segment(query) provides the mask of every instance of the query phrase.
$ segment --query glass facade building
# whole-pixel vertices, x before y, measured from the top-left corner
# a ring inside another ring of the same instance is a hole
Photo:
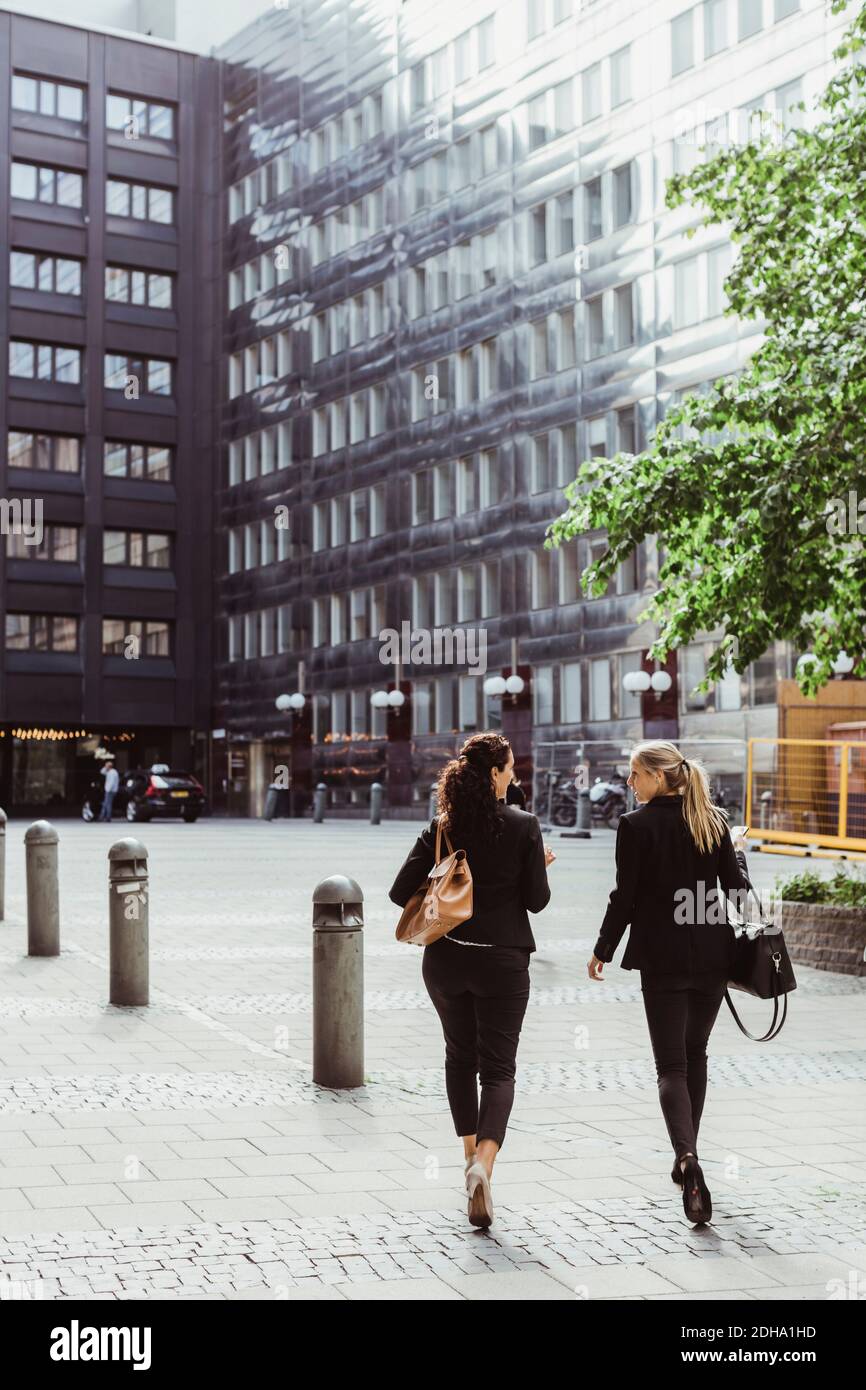
[[[0,718],[0,801],[8,809],[74,805],[100,744],[126,748],[120,763],[158,758],[189,766],[206,780],[215,810],[258,815],[270,781],[289,778],[297,813],[323,781],[333,808],[361,812],[373,781],[386,783],[388,814],[417,814],[443,758],[473,729],[503,727],[527,782],[543,746],[582,747],[591,766],[645,733],[735,741],[776,731],[776,678],[790,673],[790,654],[777,646],[748,671],[697,694],[714,633],[669,658],[669,692],[634,695],[622,679],[644,666],[654,633],[639,617],[657,580],[659,555],[647,542],[596,598],[585,597],[578,577],[606,542],[600,533],[546,551],[543,538],[583,457],[642,449],[672,401],[744,366],[762,330],[723,314],[732,249],[723,227],[685,237],[695,215],[664,207],[666,178],[767,121],[780,139],[823,87],[843,20],[818,0],[492,0],[432,9],[416,0],[296,0],[277,4],[207,57],[170,44],[5,13],[0,17],[0,143],[8,171],[0,213],[5,238],[2,491],[10,508],[43,507],[39,541],[8,525],[0,571],[4,641]],[[484,692],[486,677],[516,674],[521,690],[501,696]]]
[[[641,449],[671,402],[741,367],[760,339],[760,326],[722,316],[732,247],[723,227],[684,237],[695,216],[664,207],[665,179],[766,121],[781,139],[826,81],[832,21],[820,2],[717,0],[702,4],[509,0],[432,9],[419,3],[300,3],[261,17],[221,50],[225,206],[222,231],[225,308],[217,664],[217,722],[233,744],[239,796],[271,773],[275,747],[286,757],[291,724],[314,760],[302,777],[326,780],[333,803],[363,803],[372,780],[387,780],[392,808],[426,801],[432,771],[466,733],[501,722],[513,737],[524,777],[538,741],[615,745],[644,733],[736,739],[775,730],[775,678],[789,674],[789,653],[775,648],[747,672],[697,694],[714,635],[671,658],[672,691],[661,700],[628,693],[622,677],[641,667],[653,633],[637,621],[659,569],[655,546],[645,544],[598,599],[581,595],[579,574],[605,540],[589,534],[554,552],[543,549],[545,526],[565,506],[562,491],[584,457]],[[524,691],[504,698],[485,696],[482,678],[452,661],[382,667],[380,631],[483,628],[490,673],[520,673]],[[301,715],[275,712],[274,696],[301,686],[307,702]],[[400,685],[404,707],[376,709],[371,694]],[[282,507],[287,530],[274,540],[274,515]]]

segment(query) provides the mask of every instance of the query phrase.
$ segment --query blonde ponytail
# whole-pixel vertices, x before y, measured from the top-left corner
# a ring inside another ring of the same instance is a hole
[[[632,752],[632,757],[651,773],[664,775],[666,791],[681,793],[683,816],[697,848],[701,853],[708,853],[721,842],[727,829],[727,819],[711,800],[709,778],[704,766],[699,760],[686,760],[678,748],[671,742],[659,740],[640,743]]]

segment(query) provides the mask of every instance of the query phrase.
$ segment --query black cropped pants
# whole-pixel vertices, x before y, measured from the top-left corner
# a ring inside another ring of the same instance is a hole
[[[475,1134],[478,1140],[493,1139],[502,1147],[514,1098],[517,1046],[530,992],[528,947],[467,945],[442,937],[424,948],[422,971],[424,982],[441,1022],[445,1040],[445,1068],[446,1090],[456,1133],[460,1137]]]
[[[640,971],[643,1000],[655,1060],[660,1104],[677,1161],[688,1152],[697,1153],[697,1136],[707,1088],[707,1044],[723,998],[727,982],[727,972],[711,971],[682,974],[657,974]]]

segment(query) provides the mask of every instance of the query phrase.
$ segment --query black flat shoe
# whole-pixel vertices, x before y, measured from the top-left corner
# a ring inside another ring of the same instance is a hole
[[[672,1182],[682,1187],[683,1181],[683,1174],[680,1165],[680,1160],[675,1160],[671,1173]]]
[[[711,1196],[706,1184],[700,1165],[693,1154],[685,1157],[685,1168],[683,1174],[683,1204],[685,1213],[689,1221],[696,1225],[703,1224],[711,1220],[712,1212]]]

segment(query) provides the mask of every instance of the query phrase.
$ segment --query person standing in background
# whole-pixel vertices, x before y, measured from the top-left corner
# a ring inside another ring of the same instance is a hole
[[[110,822],[112,815],[113,803],[120,784],[119,775],[112,759],[107,759],[101,774],[104,778],[104,795],[99,817],[100,821]]]

